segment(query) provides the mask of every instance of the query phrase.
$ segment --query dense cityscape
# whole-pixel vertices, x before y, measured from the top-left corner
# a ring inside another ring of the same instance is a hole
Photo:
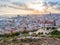
[[[2,18],[4,17],[0,18],[0,33],[4,34],[2,33],[8,33],[12,31],[21,31],[25,30],[26,27],[26,30],[34,30],[39,29],[45,26],[44,25],[46,26],[44,27],[53,27],[54,25],[55,24],[57,28],[60,28],[60,14],[47,14],[43,15],[27,15],[23,16],[17,15],[13,17],[7,18],[9,17],[6,17]]]

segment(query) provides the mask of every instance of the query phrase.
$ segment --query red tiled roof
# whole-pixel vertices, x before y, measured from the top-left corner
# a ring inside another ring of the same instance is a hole
[[[54,22],[52,21],[40,21],[40,23],[45,24],[54,24]]]

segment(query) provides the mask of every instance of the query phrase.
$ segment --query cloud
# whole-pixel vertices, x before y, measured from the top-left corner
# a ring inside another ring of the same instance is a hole
[[[59,12],[60,11],[60,2],[56,1],[53,2],[52,0],[50,1],[47,0],[47,1],[45,0],[45,1],[44,0],[0,0],[0,12],[2,15],[3,13],[6,14],[6,13],[15,13],[15,14],[19,14],[19,13],[21,14],[24,13],[25,14],[25,13],[27,14],[28,13],[30,14],[30,13],[34,13],[34,14],[36,13],[39,14],[39,13],[47,13],[47,12],[52,10],[52,12]],[[44,9],[43,8],[44,12],[41,11],[39,11],[41,9],[40,7],[41,7],[40,5],[41,5],[42,2],[42,7],[44,7]],[[32,6],[31,8],[30,5]],[[32,7],[34,7],[33,9]],[[28,2],[30,2],[28,3]],[[30,5],[29,4],[30,4]],[[39,8],[40,8],[40,9]],[[36,9],[36,10],[35,10]]]
[[[47,2],[43,2],[43,6],[45,7],[44,11],[46,12],[50,12],[55,13],[53,12],[57,13],[55,12],[60,13],[57,11],[60,11],[60,2],[56,1],[52,2],[54,1],[51,1]],[[55,11],[52,11],[53,10]]]
[[[58,5],[57,5],[53,7],[54,9],[59,10],[60,10],[60,6]]]
[[[23,4],[19,3],[8,3],[4,2],[3,4],[1,1],[0,6],[0,8],[7,8],[7,7],[15,9],[26,10],[33,10],[28,8],[27,9],[27,5],[22,3]]]
[[[10,2],[10,0],[0,0],[0,2]]]
[[[18,3],[9,2],[11,3],[7,2],[6,4],[6,2],[2,3],[1,1],[0,6],[0,15],[3,14],[30,14],[31,12],[31,14],[35,13],[35,14],[39,12],[33,10],[33,9],[28,8],[26,4],[20,3],[16,4]]]

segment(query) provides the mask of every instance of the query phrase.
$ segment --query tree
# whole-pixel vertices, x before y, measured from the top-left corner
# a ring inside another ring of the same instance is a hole
[[[38,35],[42,34],[40,33],[39,31]]]
[[[52,27],[53,31],[54,30],[58,29],[56,27]]]
[[[55,30],[51,32],[51,35],[60,35],[60,31]]]
[[[35,33],[33,33],[32,36],[37,36],[37,34]]]

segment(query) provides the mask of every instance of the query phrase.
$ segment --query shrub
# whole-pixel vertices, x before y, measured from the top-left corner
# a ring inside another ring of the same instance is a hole
[[[60,31],[55,30],[51,32],[51,35],[60,35]]]

